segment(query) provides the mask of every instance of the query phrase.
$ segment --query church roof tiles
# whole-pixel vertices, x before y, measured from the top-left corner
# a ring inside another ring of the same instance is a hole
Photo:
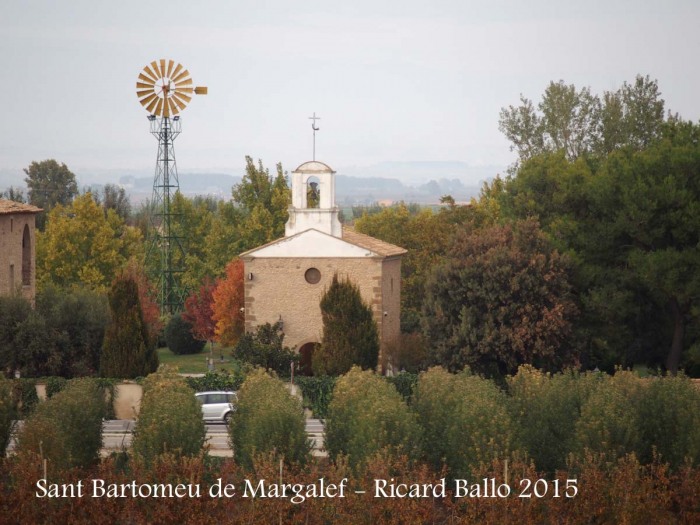
[[[12,214],[25,213],[37,213],[43,211],[41,208],[28,204],[21,203],[10,200],[4,199],[0,199],[0,215]]]
[[[382,256],[387,257],[402,255],[408,252],[405,249],[395,245],[358,232],[348,226],[343,226],[342,233],[342,239],[350,243],[372,251]]]

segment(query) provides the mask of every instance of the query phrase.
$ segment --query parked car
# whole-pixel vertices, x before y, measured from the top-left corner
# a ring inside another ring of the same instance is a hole
[[[227,424],[236,408],[238,400],[236,392],[228,391],[209,391],[196,393],[196,396],[202,407],[202,412],[204,420],[208,422],[222,422]]]

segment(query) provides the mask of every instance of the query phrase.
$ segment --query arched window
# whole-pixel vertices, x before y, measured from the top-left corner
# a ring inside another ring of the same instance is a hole
[[[307,196],[306,205],[307,208],[320,208],[320,181],[317,177],[313,176],[307,180],[306,191],[306,198]]]
[[[31,283],[31,241],[29,229],[29,226],[25,224],[22,239],[22,284],[28,287]]]

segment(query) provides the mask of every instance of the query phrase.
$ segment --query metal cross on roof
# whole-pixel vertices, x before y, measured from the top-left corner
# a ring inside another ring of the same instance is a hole
[[[320,120],[320,117],[317,117],[314,112],[312,117],[308,117],[314,122],[312,122],[313,136],[313,156],[312,160],[316,161],[315,160],[315,145],[316,133],[320,128],[316,126],[316,120]]]

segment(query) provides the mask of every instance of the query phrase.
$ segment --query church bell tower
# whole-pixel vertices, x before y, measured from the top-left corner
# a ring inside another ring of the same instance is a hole
[[[339,210],[335,202],[335,172],[327,164],[314,160],[302,164],[292,172],[292,204],[289,210],[289,218],[285,226],[285,236],[289,237],[310,229],[314,229],[338,238],[342,238],[342,226],[339,219]]]

